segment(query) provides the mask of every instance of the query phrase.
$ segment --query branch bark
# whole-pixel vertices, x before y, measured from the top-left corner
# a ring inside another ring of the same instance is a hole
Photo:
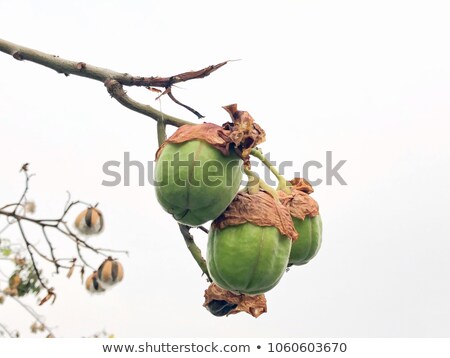
[[[112,79],[108,79],[103,83],[107,89],[109,94],[121,104],[127,108],[147,116],[156,120],[157,121],[162,121],[166,124],[171,125],[177,127],[187,124],[193,125],[196,124],[179,118],[174,117],[157,110],[149,105],[143,104],[136,101],[129,97],[123,87],[121,83],[116,80]]]

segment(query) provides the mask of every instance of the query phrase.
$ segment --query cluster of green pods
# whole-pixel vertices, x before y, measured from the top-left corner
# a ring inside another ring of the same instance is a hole
[[[179,223],[194,227],[202,225],[212,220],[208,238],[206,261],[208,272],[215,285],[235,295],[258,296],[270,290],[277,285],[289,266],[306,264],[316,255],[320,248],[322,239],[322,223],[317,204],[309,195],[313,188],[304,180],[292,180],[290,185],[276,195],[264,190],[253,192],[240,189],[243,174],[244,162],[241,150],[224,140],[220,127],[209,123],[196,126],[183,126],[161,146],[157,153],[155,172],[156,196],[163,209],[172,215]],[[225,300],[217,299],[210,302],[207,307],[211,313],[220,316],[227,314],[238,306]]]

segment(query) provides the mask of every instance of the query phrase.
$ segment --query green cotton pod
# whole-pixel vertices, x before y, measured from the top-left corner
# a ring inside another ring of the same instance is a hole
[[[229,226],[223,229],[212,227],[209,234],[207,250],[207,264],[210,275],[215,283],[224,289],[241,294],[254,295],[264,293],[275,287],[285,273],[291,248],[291,239],[281,234],[277,228],[272,226],[258,226],[248,222],[237,226]]]
[[[179,143],[166,142],[164,146],[160,148],[155,168],[155,184],[157,200],[166,212],[170,213],[179,223],[195,227],[203,224],[218,217],[227,207],[238,192],[242,178],[242,168],[243,162],[233,150],[229,150],[226,154],[213,145],[204,140],[194,139]]]
[[[289,265],[303,265],[307,263],[316,256],[321,246],[322,238],[322,223],[321,216],[319,215],[312,217],[308,216],[303,219],[305,220],[293,217],[294,226],[300,237],[294,242],[293,242],[289,258]]]
[[[322,219],[319,213],[319,204],[309,195],[314,191],[310,183],[302,178],[295,178],[288,183],[290,183],[288,192],[279,191],[280,199],[283,205],[288,208],[293,220],[294,226],[298,234],[298,239],[293,243],[289,259],[289,266],[296,265],[303,265],[307,263],[316,256],[321,246],[322,240]]]

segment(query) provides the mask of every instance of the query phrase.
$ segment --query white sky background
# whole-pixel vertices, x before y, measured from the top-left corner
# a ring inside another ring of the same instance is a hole
[[[231,59],[237,59],[207,78],[179,85],[174,94],[204,114],[207,120],[220,124],[229,119],[220,106],[237,102],[241,109],[248,110],[267,132],[267,141],[262,147],[274,159],[295,161],[288,177],[310,159],[324,162],[326,150],[332,150],[335,161],[347,159],[341,173],[349,185],[319,185],[314,195],[319,202],[324,223],[324,242],[320,253],[309,265],[293,268],[268,295],[269,312],[257,319],[241,314],[222,319],[213,317],[202,306],[206,283],[189,254],[172,218],[158,207],[152,186],[138,187],[136,174],[131,187],[103,187],[102,164],[109,159],[123,161],[123,152],[129,151],[133,160],[152,161],[157,147],[154,121],[126,109],[109,97],[102,83],[73,76],[67,78],[48,69],[0,54],[0,204],[16,201],[24,186],[18,170],[23,162],[30,162],[34,174],[29,197],[37,201],[37,217],[59,215],[69,189],[74,198],[99,203],[108,224],[103,235],[90,240],[97,245],[129,249],[130,257],[121,259],[125,267],[125,282],[102,296],[89,296],[77,278],[52,277],[58,296],[56,303],[38,309],[59,336],[75,337],[91,334],[104,328],[120,337],[239,337],[350,336],[365,337],[450,336],[449,191],[450,2],[446,1],[279,1],[275,2],[147,1],[79,1],[70,5],[57,1],[0,1],[0,37],[67,58],[138,75],[171,75]],[[0,321],[27,334],[32,320],[11,302],[0,307]],[[163,98],[163,111],[194,121],[195,117]],[[156,105],[153,94],[143,89],[130,89],[128,94],[143,102]],[[54,238],[60,251],[68,248],[64,239]],[[197,232],[197,241],[203,248],[207,237]],[[43,243],[37,232],[34,241]]]

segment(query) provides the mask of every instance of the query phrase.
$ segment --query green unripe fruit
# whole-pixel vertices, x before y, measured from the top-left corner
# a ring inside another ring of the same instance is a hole
[[[298,234],[298,239],[292,245],[289,261],[289,266],[294,265],[303,265],[309,262],[319,251],[322,241],[322,220],[319,211],[319,207],[316,201],[309,195],[314,191],[309,182],[301,178],[296,178],[291,180],[286,192],[279,191],[281,201],[289,210],[296,230]]]
[[[213,222],[209,234],[207,252],[207,264],[209,273],[215,284],[224,289],[238,294],[256,295],[269,291],[279,282],[287,267],[292,242],[297,236],[289,211],[265,191],[260,191],[254,194],[240,192],[229,206],[226,211]]]
[[[292,245],[289,261],[289,265],[302,265],[308,263],[318,252],[320,248],[322,240],[322,221],[320,215],[312,217],[307,216],[304,220],[294,217],[293,220],[294,226],[299,235],[299,237]]]
[[[223,229],[211,228],[209,235],[207,257],[208,270],[215,283],[225,289],[235,292],[253,295],[267,292],[277,284],[285,272],[291,247],[291,240],[282,234],[274,227],[261,227],[248,222],[237,226],[230,226]]]
[[[157,198],[162,207],[180,223],[191,226],[198,226],[219,216],[232,201],[239,189],[242,178],[242,166],[243,162],[232,149],[226,155],[220,150],[206,141],[198,139],[193,139],[179,143],[166,142],[159,152],[155,168],[155,185]]]

